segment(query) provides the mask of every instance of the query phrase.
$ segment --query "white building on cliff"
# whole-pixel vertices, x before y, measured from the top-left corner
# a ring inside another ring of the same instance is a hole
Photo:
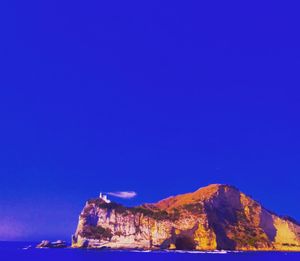
[[[107,195],[105,195],[101,192],[99,196],[99,198],[106,202],[106,203],[110,203],[111,202],[107,197]]]

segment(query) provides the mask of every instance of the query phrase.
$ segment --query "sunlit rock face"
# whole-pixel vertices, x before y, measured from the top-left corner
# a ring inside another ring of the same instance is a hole
[[[107,203],[100,199],[88,200],[80,216],[76,232],[72,239],[72,246],[98,248],[107,247],[117,249],[172,249],[195,250],[214,250],[218,249],[233,250],[281,250],[300,251],[300,227],[293,219],[279,217],[263,208],[260,204],[231,186],[214,184],[191,193],[171,197],[154,204],[147,204],[137,207],[130,208],[114,203]]]

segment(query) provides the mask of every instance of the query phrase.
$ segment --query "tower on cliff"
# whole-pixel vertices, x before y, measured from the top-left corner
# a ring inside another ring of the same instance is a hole
[[[106,203],[110,203],[111,202],[107,197],[107,195],[105,195],[101,192],[99,196],[99,198],[106,202]]]

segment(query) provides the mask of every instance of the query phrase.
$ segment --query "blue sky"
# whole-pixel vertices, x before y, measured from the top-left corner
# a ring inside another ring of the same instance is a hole
[[[234,185],[261,202],[268,208],[280,214],[289,214],[300,221],[300,211],[298,207],[300,162],[299,83],[300,56],[298,28],[299,19],[297,6],[290,3],[225,3],[171,2],[117,1],[112,2],[86,1],[5,1],[1,10],[1,21],[5,26],[2,33],[0,113],[0,240],[12,240],[69,239],[75,228],[78,216],[86,200],[97,196],[100,191],[135,191],[139,195],[133,199],[118,201],[130,205],[156,201],[170,195],[192,191],[211,183],[225,183]]]

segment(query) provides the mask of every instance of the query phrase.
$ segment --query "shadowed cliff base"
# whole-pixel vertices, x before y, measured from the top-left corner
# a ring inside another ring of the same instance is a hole
[[[176,250],[195,250],[196,248],[196,244],[193,238],[189,236],[181,236],[176,239],[175,244]]]

